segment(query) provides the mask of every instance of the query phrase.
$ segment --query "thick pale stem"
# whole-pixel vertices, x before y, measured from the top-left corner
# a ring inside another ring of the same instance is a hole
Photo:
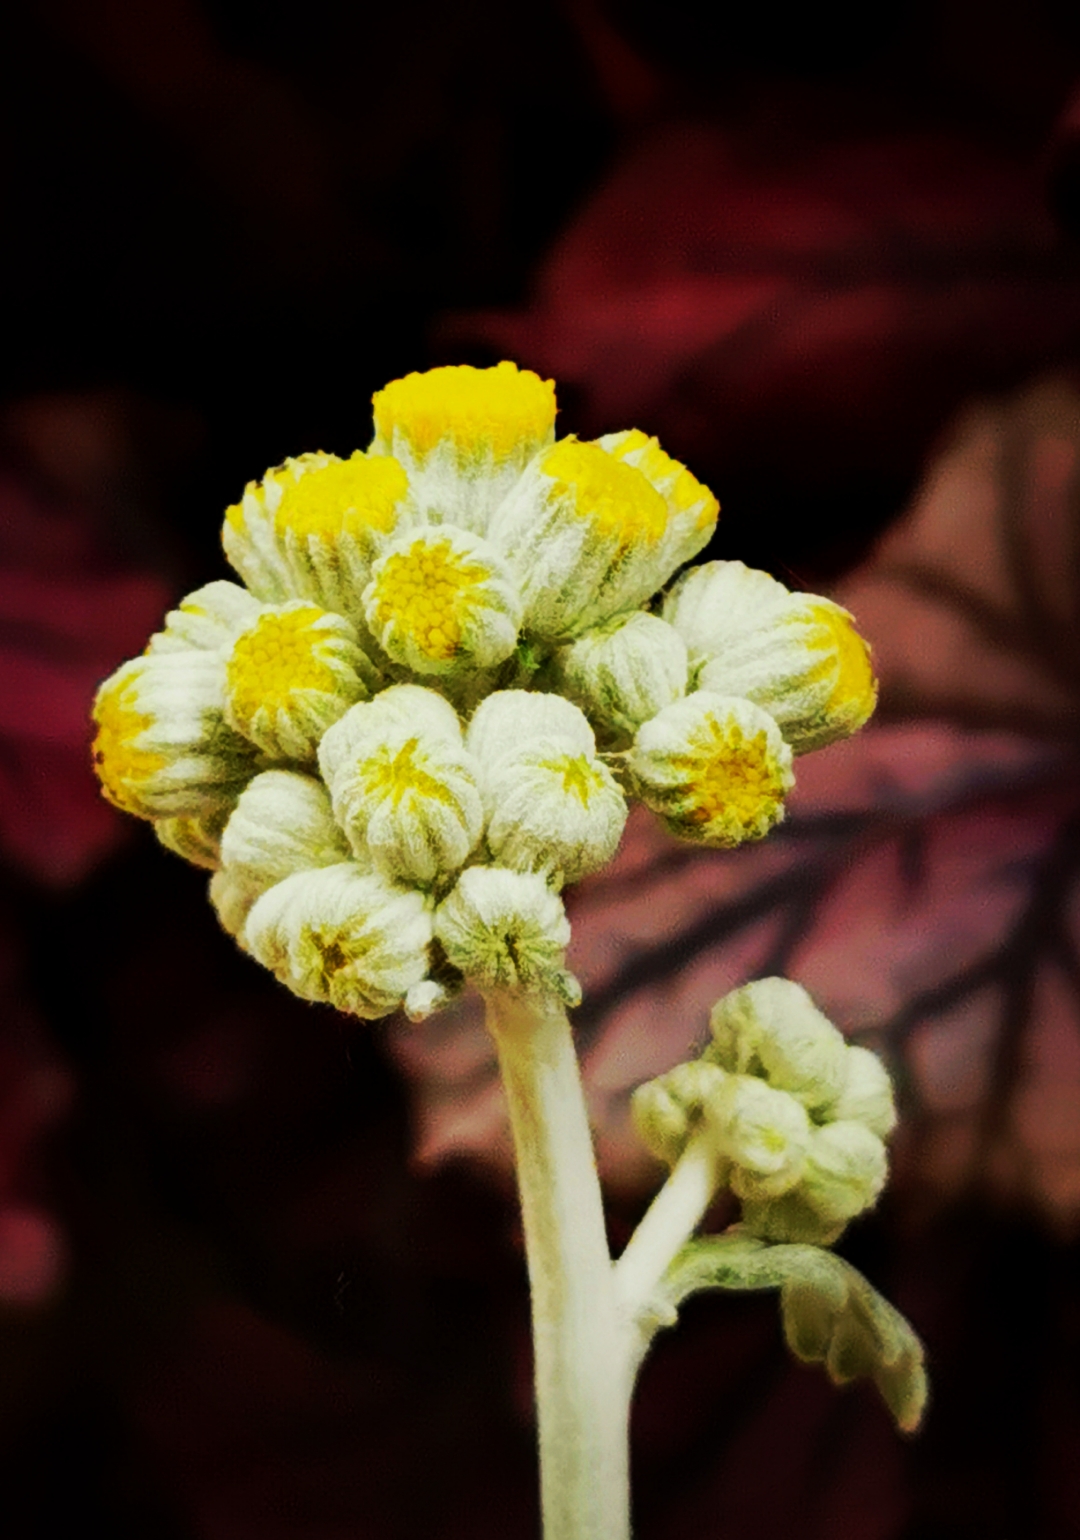
[[[544,1540],[626,1540],[629,1535],[628,1454],[629,1336],[616,1303],[613,1273],[606,1241],[602,1202],[577,1060],[566,1015],[559,1003],[494,993],[487,998],[488,1023],[496,1044],[512,1125],[531,1290]]]
[[[671,1262],[699,1225],[718,1187],[718,1161],[710,1141],[700,1134],[690,1141],[667,1181],[639,1224],[615,1268],[617,1298],[625,1314],[632,1320],[648,1307],[657,1286]]]

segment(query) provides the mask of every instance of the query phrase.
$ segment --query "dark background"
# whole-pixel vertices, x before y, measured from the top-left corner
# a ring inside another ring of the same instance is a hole
[[[526,1300],[512,1193],[476,1161],[423,1170],[412,1159],[408,1089],[379,1036],[299,1005],[248,964],[215,928],[202,879],[98,806],[86,765],[85,715],[93,683],[139,646],[171,599],[224,570],[217,543],[222,508],[271,463],[312,447],[347,453],[367,440],[371,391],[409,369],[510,356],[558,376],[562,431],[646,427],[714,486],[725,508],[716,550],[819,585],[840,577],[902,509],[943,426],[966,400],[1080,360],[1080,66],[1080,20],[1066,2],[712,6],[704,20],[683,0],[346,4],[333,0],[13,0],[0,24],[0,612],[0,977],[0,1523],[13,1540],[42,1540],[94,1527],[121,1540],[330,1540],[529,1534],[536,1530]],[[1077,1254],[1070,1233],[970,1197],[915,1225],[901,1194],[850,1241],[849,1257],[905,1297],[931,1346],[938,1400],[924,1439],[902,1446],[870,1399],[787,1366],[770,1301],[701,1302],[645,1374],[636,1431],[639,1537],[817,1535],[928,1540],[1080,1534]],[[645,1199],[630,1189],[613,1203],[613,1231],[623,1234]],[[761,286],[744,325],[737,286]]]

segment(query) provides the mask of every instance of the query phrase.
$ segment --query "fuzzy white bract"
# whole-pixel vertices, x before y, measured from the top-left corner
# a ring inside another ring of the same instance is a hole
[[[152,824],[162,844],[211,872],[211,899],[225,928],[297,994],[369,1018],[403,1008],[417,1019],[440,1007],[463,985],[578,996],[563,959],[570,930],[558,892],[613,857],[633,798],[653,808],[677,836],[723,847],[762,837],[782,818],[793,756],[857,729],[874,705],[867,649],[843,609],[732,562],[707,562],[677,574],[709,544],[719,511],[715,496],[646,434],[631,428],[588,442],[555,435],[555,386],[509,362],[490,369],[443,367],[393,381],[374,396],[375,439],[349,456],[301,453],[252,482],[224,517],[223,548],[241,582],[213,581],[183,599],[146,650],[103,683],[95,703],[95,764],[107,797]],[[788,1036],[760,1028],[745,1063],[726,1049],[687,1077],[701,1081],[694,1118],[725,1097],[738,1141],[725,1153],[749,1204],[791,1203],[793,1193],[840,1213],[859,1134],[816,1139],[806,1077],[835,1103],[834,1125],[886,1133],[891,1102],[875,1068],[846,1050],[828,1080],[809,1016],[796,1010]],[[788,1114],[783,1158],[769,1156],[773,1111],[795,1094],[800,1111]],[[667,1097],[668,1145],[679,1140],[689,1083]]]

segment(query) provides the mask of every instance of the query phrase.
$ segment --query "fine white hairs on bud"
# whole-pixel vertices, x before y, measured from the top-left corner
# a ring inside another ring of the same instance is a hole
[[[592,755],[567,751],[562,739],[541,739],[514,754],[504,755],[483,778],[485,804],[488,810],[487,844],[499,864],[521,871],[540,871],[556,886],[571,883],[606,864],[618,846],[628,813],[625,798],[607,767]]]
[[[468,858],[483,832],[483,811],[476,762],[463,746],[460,727],[451,707],[431,690],[405,686],[388,690],[369,703],[357,705],[327,732],[319,749],[319,764],[331,794],[334,813],[358,856],[368,852],[378,868],[390,878],[430,885],[453,874]]]
[[[887,1175],[887,1156],[883,1142],[864,1125],[853,1121],[838,1121],[813,1129],[800,1184],[781,1196],[771,1200],[756,1193],[746,1194],[750,1200],[743,1205],[743,1224],[749,1232],[770,1241],[824,1245],[833,1244],[850,1221],[873,1206],[884,1186]]]
[[[421,893],[395,886],[350,862],[294,874],[268,890],[252,908],[245,925],[245,940],[253,955],[293,992],[304,999],[329,1003],[341,1011],[373,1020],[399,1009],[407,994],[427,976],[432,915]]]
[[[753,982],[729,993],[714,1005],[709,1019],[714,1043],[707,1054],[733,1073],[762,1075],[772,1087],[793,1093],[813,1113],[832,1106],[846,1081],[848,1048],[842,1035],[828,1020],[801,986],[785,978],[771,977]]]
[[[709,1111],[719,1150],[733,1162],[731,1186],[739,1197],[746,1199],[780,1196],[798,1183],[805,1169],[811,1138],[811,1126],[804,1106],[791,1095],[775,1089],[756,1077],[737,1074],[727,1076],[710,1100]]]
[[[728,1078],[726,1071],[704,1058],[679,1064],[664,1074],[636,1088],[631,1099],[631,1110],[635,1126],[642,1140],[655,1156],[673,1166],[681,1155],[690,1137],[701,1124],[710,1125],[709,1110],[718,1091]]]
[[[588,631],[556,654],[557,678],[597,727],[622,735],[632,735],[638,727],[685,694],[688,674],[687,649],[680,635],[659,617],[640,611],[618,617]]]
[[[467,869],[435,913],[435,934],[450,964],[481,988],[554,994],[569,1005],[580,1002],[580,988],[565,968],[564,957],[571,930],[561,901],[540,876],[496,867],[475,866]]]
[[[763,836],[782,818],[784,799],[793,782],[791,754],[771,716],[749,702],[699,691],[667,707],[638,730],[628,762],[642,801],[662,816],[673,834],[726,849]]]
[[[886,1139],[896,1127],[897,1116],[892,1087],[887,1069],[876,1053],[857,1045],[848,1045],[845,1055],[843,1084],[829,1114],[837,1120],[854,1120],[861,1123],[880,1138]]]
[[[493,769],[501,758],[544,740],[558,740],[567,753],[595,755],[595,739],[592,729],[580,708],[559,695],[519,690],[505,690],[492,693],[478,706],[469,723],[465,738],[466,747],[487,771]]]
[[[175,610],[168,612],[163,630],[151,637],[147,649],[149,653],[188,651],[216,651],[229,644],[257,618],[262,606],[246,589],[227,581],[215,581],[187,595]]]
[[[307,762],[314,760],[316,747],[325,730],[356,701],[366,698],[377,683],[377,673],[359,645],[355,628],[343,617],[299,600],[276,606],[264,606],[255,622],[236,639],[226,661],[226,714],[231,725],[269,756]]]
[[[257,775],[241,795],[222,835],[220,849],[221,870],[211,884],[211,899],[225,929],[240,938],[249,910],[262,894],[291,874],[348,861],[352,852],[334,819],[329,796],[320,779],[297,771],[270,770]]]

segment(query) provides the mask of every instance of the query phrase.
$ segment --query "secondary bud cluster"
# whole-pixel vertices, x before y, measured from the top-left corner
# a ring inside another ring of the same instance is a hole
[[[493,986],[575,992],[562,964],[566,925],[559,891],[614,855],[632,796],[642,799],[680,836],[724,847],[763,836],[782,816],[795,754],[856,729],[874,705],[867,652],[842,609],[727,561],[690,567],[666,593],[662,590],[710,541],[719,508],[712,493],[638,429],[587,442],[554,436],[554,386],[506,362],[492,369],[442,368],[396,380],[374,396],[375,440],[345,459],[319,452],[292,457],[250,485],[224,518],[223,549],[243,584],[213,582],[185,599],[145,651],[102,684],[95,706],[95,759],[106,796],[152,823],[163,844],[213,872],[212,899],[225,927],[297,992],[365,1015],[434,1009],[465,977]]]
[[[772,1241],[832,1244],[850,1220],[874,1204],[888,1174],[885,1141],[896,1122],[890,1079],[880,1059],[868,1050],[847,1043],[800,986],[780,978],[766,978],[732,992],[714,1005],[710,1020],[712,1040],[699,1059],[678,1066],[634,1092],[633,1112],[640,1134],[656,1155],[674,1165],[693,1136],[705,1136],[721,1162],[721,1173],[742,1202],[744,1227],[751,1233]]]

